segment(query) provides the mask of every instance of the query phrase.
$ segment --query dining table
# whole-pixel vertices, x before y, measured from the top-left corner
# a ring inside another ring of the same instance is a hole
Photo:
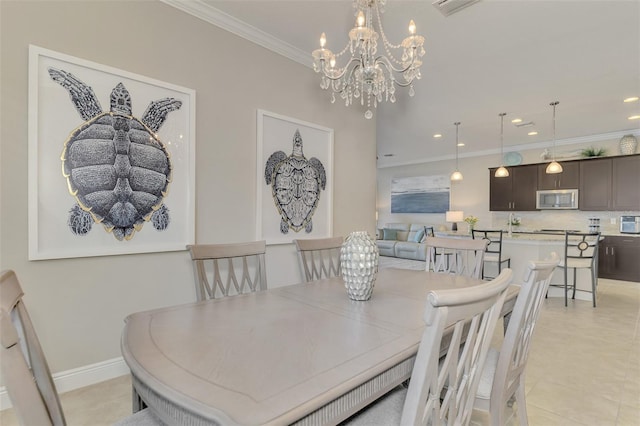
[[[134,412],[147,406],[167,425],[319,425],[338,424],[409,378],[425,325],[423,318],[428,294],[431,290],[456,288],[461,289],[480,284],[482,280],[456,275],[404,269],[386,268],[378,272],[372,297],[367,301],[355,301],[348,298],[342,277],[336,277],[257,292],[135,313],[126,318],[121,343],[122,354],[131,372]],[[513,308],[520,286],[510,285],[502,313],[507,316]]]

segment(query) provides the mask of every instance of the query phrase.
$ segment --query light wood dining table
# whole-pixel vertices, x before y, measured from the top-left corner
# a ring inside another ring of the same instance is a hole
[[[372,297],[369,301],[353,301],[348,298],[341,278],[333,278],[219,299],[136,313],[126,317],[121,344],[123,356],[131,371],[134,391],[134,411],[146,405],[168,424],[193,425],[284,425],[289,424],[312,425],[337,424],[409,378],[424,326],[423,317],[428,292],[435,289],[468,287],[479,284],[479,280],[460,276],[421,271],[388,268],[379,271]],[[518,286],[510,286],[502,314],[510,313],[517,296]]]

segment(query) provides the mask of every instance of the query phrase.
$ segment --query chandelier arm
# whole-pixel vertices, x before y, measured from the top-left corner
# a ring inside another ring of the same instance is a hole
[[[322,75],[323,75],[327,78],[334,81],[342,79],[349,69],[350,65],[354,62],[359,64],[362,61],[356,58],[352,58],[344,67],[340,68],[341,72],[337,75],[333,76],[329,74],[327,74],[326,70],[328,69],[325,67],[322,68]],[[357,65],[352,69],[357,69],[361,65]]]
[[[396,68],[393,65],[385,56],[379,56],[375,58],[375,64],[380,64],[385,66],[389,72],[391,80],[401,87],[406,87],[412,84],[413,78],[405,83],[400,82],[395,78],[391,72],[391,70],[395,72],[400,74],[404,73],[412,68],[415,61],[415,57],[408,66],[402,69]]]

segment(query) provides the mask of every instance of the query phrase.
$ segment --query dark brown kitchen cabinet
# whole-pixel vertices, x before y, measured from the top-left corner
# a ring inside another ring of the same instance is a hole
[[[612,182],[612,170],[613,164],[611,158],[603,158],[599,159],[591,159],[580,162],[579,210],[584,210],[603,211],[610,210],[611,206]]]
[[[580,180],[580,163],[577,161],[571,161],[569,162],[560,162],[563,168],[563,172],[556,174],[546,174],[546,168],[549,163],[538,164],[538,182],[537,189],[542,190],[567,189],[575,189],[579,188]]]
[[[615,157],[613,160],[612,203],[613,210],[620,211],[640,211],[640,155],[634,155],[632,156]]]
[[[490,173],[490,211],[531,211],[536,210],[535,194],[536,194],[538,178],[538,164],[527,165],[512,167],[508,167],[509,176],[504,178],[495,178],[495,172],[496,168],[489,169]]]
[[[599,277],[619,280],[640,282],[640,237],[624,236],[604,236],[604,239],[600,242],[599,249],[598,274]]]
[[[585,160],[580,162],[580,178],[579,209],[585,211],[633,211],[640,210],[640,155],[613,157]]]

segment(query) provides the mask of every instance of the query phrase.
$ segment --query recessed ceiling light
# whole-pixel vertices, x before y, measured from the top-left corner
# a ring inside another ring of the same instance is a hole
[[[434,133],[433,138],[441,138],[442,136],[442,134],[435,134]]]
[[[510,121],[515,124],[515,123],[519,123],[523,121],[522,120],[521,118],[516,118]]]
[[[539,133],[536,131],[532,131],[527,133],[529,134],[527,135],[532,136],[536,135]]]
[[[462,147],[466,145],[462,142],[461,142],[457,143],[458,148],[459,147]]]
[[[623,100],[623,102],[627,103],[632,102],[638,101],[640,98],[636,96],[637,97],[630,97]]]
[[[633,120],[640,119],[640,115],[635,115],[628,117],[629,120]]]

